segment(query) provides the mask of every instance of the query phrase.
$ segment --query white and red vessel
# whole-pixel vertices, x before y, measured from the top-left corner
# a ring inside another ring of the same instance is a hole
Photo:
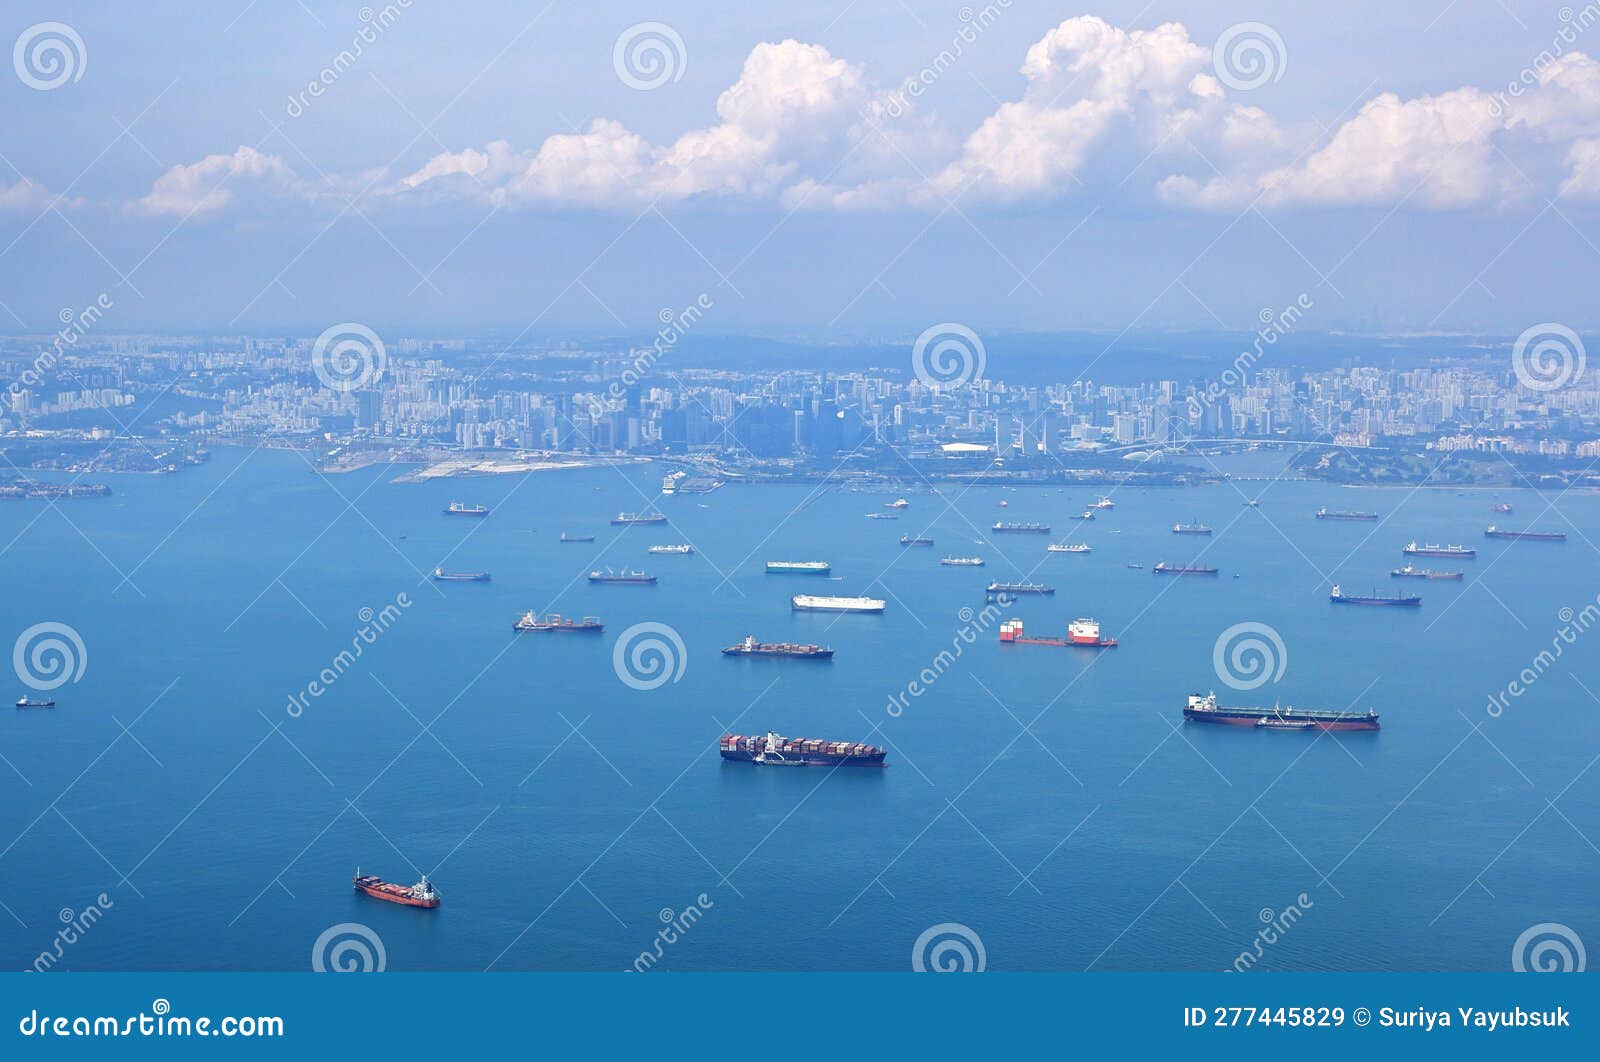
[[[1099,623],[1093,619],[1081,618],[1069,624],[1067,638],[1026,636],[1022,619],[1011,619],[1003,622],[999,629],[1000,642],[1008,644],[1025,644],[1069,647],[1110,648],[1118,644],[1115,639],[1103,637]]]

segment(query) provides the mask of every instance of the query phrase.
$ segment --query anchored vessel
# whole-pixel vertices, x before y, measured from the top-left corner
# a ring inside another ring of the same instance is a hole
[[[1440,580],[1459,581],[1463,579],[1463,572],[1417,568],[1409,564],[1391,571],[1391,577],[1402,578],[1417,578],[1431,580]]]
[[[1022,594],[1051,595],[1055,594],[1055,588],[1044,584],[1029,582],[993,582],[985,589],[988,595],[1009,595]]]
[[[611,519],[610,523],[615,526],[651,525],[664,523],[668,520],[664,515],[652,513],[635,513],[619,512],[617,516]]]
[[[591,571],[587,576],[589,583],[602,584],[645,585],[654,585],[657,581],[656,577],[639,570],[614,572],[609,569],[603,571]]]
[[[1509,514],[1514,511],[1512,505],[1508,503],[1497,503],[1491,506],[1491,511],[1498,514]]]
[[[885,611],[886,600],[867,597],[796,595],[791,598],[792,609],[798,611],[812,611],[850,613],[881,613]]]
[[[824,561],[768,561],[766,565],[766,573],[772,574],[828,575],[831,571],[831,565]]]
[[[486,582],[491,581],[491,574],[487,572],[475,572],[447,573],[441,568],[436,567],[432,574],[432,578],[436,581]]]
[[[1316,519],[1326,520],[1376,522],[1380,516],[1376,513],[1354,511],[1347,511],[1331,510],[1324,508],[1319,508],[1315,514]]]
[[[1085,510],[1081,513],[1071,517],[1070,519],[1082,521],[1092,521],[1096,519],[1093,507]]]
[[[1101,495],[1098,500],[1089,507],[1090,509],[1107,510],[1114,508],[1114,503],[1109,496]]]
[[[1470,559],[1475,558],[1477,550],[1461,545],[1448,545],[1430,544],[1420,545],[1414,539],[1403,548],[1403,554],[1409,556],[1417,556],[1441,558]]]
[[[592,535],[582,536],[574,536],[562,532],[559,541],[563,543],[592,543],[596,541],[596,537]]]
[[[901,547],[931,547],[935,544],[932,538],[903,535],[900,540]]]
[[[1204,696],[1190,695],[1183,714],[1188,721],[1289,730],[1380,730],[1379,715],[1375,711],[1359,712],[1281,707],[1259,708],[1220,706],[1213,692]]]
[[[992,528],[993,533],[1002,534],[1049,534],[1051,529],[1048,525],[1037,523],[1018,523],[996,522]]]
[[[886,750],[861,743],[823,741],[816,739],[790,739],[771,731],[761,736],[724,735],[720,742],[720,755],[726,760],[776,766],[856,766],[883,767]]]
[[[1343,593],[1339,584],[1334,584],[1328,598],[1334,603],[1359,605],[1417,607],[1422,603],[1421,597],[1414,595],[1401,595],[1387,596],[1374,593],[1367,595],[1352,595]]]
[[[691,544],[678,544],[676,545],[652,545],[648,547],[647,552],[653,554],[690,555],[696,551]]]
[[[1022,619],[1013,619],[1003,622],[999,630],[1000,641],[1005,644],[1028,644],[1069,647],[1109,648],[1118,645],[1115,639],[1103,637],[1099,623],[1094,619],[1081,618],[1069,624],[1067,638],[1026,636]]]
[[[1087,544],[1082,543],[1068,544],[1060,544],[1052,543],[1047,545],[1047,552],[1054,553],[1062,553],[1083,554],[1091,552],[1092,547]]]
[[[489,507],[482,505],[474,505],[470,506],[453,500],[443,512],[447,515],[459,516],[482,517],[489,514]]]
[[[866,518],[877,520],[896,520],[900,517],[895,513],[887,512],[874,512],[866,514]]]
[[[816,659],[831,659],[835,653],[833,649],[814,644],[782,643],[761,643],[752,634],[739,643],[722,649],[723,655],[798,657]]]
[[[1171,565],[1164,562],[1158,562],[1152,569],[1153,574],[1217,576],[1218,568],[1201,565]]]
[[[24,697],[18,699],[15,705],[18,709],[26,708],[54,708],[57,703],[53,700],[41,700],[29,699]]]
[[[1532,530],[1517,530],[1501,529],[1494,525],[1490,525],[1484,532],[1484,537],[1488,538],[1529,541],[1560,542],[1566,542],[1566,533],[1558,532],[1548,532]]]
[[[556,613],[550,613],[541,621],[532,610],[524,613],[513,625],[514,631],[555,632],[575,632],[598,633],[603,632],[604,626],[598,616],[585,616],[581,619],[568,618]]]
[[[352,882],[355,890],[377,899],[404,905],[432,909],[440,906],[440,897],[425,874],[418,883],[409,887],[385,882],[377,876],[362,876],[358,867]]]
[[[1173,526],[1172,531],[1175,534],[1192,535],[1210,535],[1214,532],[1210,526],[1201,524],[1186,524],[1178,523]]]
[[[886,509],[903,509],[908,508],[910,504],[906,498],[901,498],[889,503],[884,503],[883,507]]]
[[[941,558],[940,564],[946,566],[969,567],[980,567],[985,565],[984,559],[980,557],[947,557]]]

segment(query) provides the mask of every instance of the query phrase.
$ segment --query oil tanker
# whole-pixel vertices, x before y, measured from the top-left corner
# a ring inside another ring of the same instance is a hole
[[[723,649],[723,655],[744,656],[796,657],[815,659],[832,659],[835,650],[814,644],[780,643],[761,643],[752,635],[747,637],[741,642]]]
[[[374,898],[403,905],[432,909],[440,906],[440,897],[425,874],[417,884],[409,887],[385,882],[377,876],[362,876],[358,867],[353,880],[354,889]]]
[[[1334,603],[1357,605],[1415,607],[1422,605],[1422,597],[1414,595],[1399,595],[1389,596],[1373,594],[1367,595],[1353,595],[1344,593],[1339,585],[1335,584],[1332,588],[1329,597],[1330,601]]]
[[[886,750],[874,746],[858,743],[825,741],[814,739],[790,739],[771,731],[761,736],[724,735],[720,740],[720,755],[725,760],[775,766],[852,766],[885,767]]]
[[[1517,530],[1501,529],[1494,525],[1490,525],[1484,532],[1484,537],[1489,538],[1511,540],[1552,542],[1566,542],[1566,533],[1529,530]]]
[[[1267,708],[1232,707],[1219,705],[1213,692],[1204,696],[1190,695],[1183,714],[1188,721],[1269,729],[1342,731],[1347,730],[1375,731],[1380,729],[1378,714],[1374,711],[1354,712],[1332,710],[1288,708],[1279,706]]]

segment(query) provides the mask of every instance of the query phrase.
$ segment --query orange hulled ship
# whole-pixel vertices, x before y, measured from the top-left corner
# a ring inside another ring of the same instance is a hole
[[[352,883],[356,890],[374,898],[404,905],[431,909],[439,907],[440,897],[425,874],[418,883],[409,887],[387,882],[376,876],[362,876],[358,867]]]

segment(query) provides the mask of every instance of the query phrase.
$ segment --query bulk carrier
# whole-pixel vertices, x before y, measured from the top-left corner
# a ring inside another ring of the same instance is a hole
[[[441,568],[436,567],[431,576],[434,581],[461,582],[491,582],[491,574],[487,572],[475,572],[447,573]]]
[[[1219,570],[1214,567],[1199,565],[1171,565],[1164,562],[1158,562],[1152,569],[1153,574],[1217,576]]]
[[[815,644],[779,643],[761,643],[752,635],[747,637],[741,642],[723,649],[723,654],[733,656],[754,656],[795,657],[815,659],[831,659],[835,653],[833,649]]]
[[[1429,544],[1421,545],[1414,539],[1402,549],[1403,555],[1439,558],[1466,559],[1473,559],[1476,555],[1476,550],[1470,547],[1453,544],[1449,545]]]
[[[992,532],[998,534],[1049,534],[1051,530],[1050,526],[1038,523],[1016,523],[996,522],[992,528]]]
[[[1190,695],[1183,711],[1187,721],[1269,729],[1337,731],[1352,730],[1375,731],[1380,729],[1378,714],[1374,711],[1360,712],[1314,709],[1299,709],[1276,706],[1269,708],[1232,707],[1219,705],[1213,692],[1204,696]]]
[[[1391,577],[1398,578],[1417,578],[1429,580],[1461,581],[1464,577],[1463,572],[1418,568],[1408,564],[1402,567],[1391,571]]]
[[[656,585],[657,577],[638,570],[632,571],[624,570],[616,573],[607,568],[604,572],[596,570],[589,573],[587,577],[588,581],[593,584],[634,585]]]
[[[1322,520],[1345,521],[1376,522],[1379,518],[1379,514],[1372,512],[1348,511],[1331,510],[1324,508],[1319,508],[1315,514],[1315,518]]]
[[[825,741],[814,739],[790,739],[771,731],[762,736],[724,735],[720,741],[720,754],[724,760],[779,766],[852,766],[885,767],[886,750],[874,746],[858,743]]]
[[[997,582],[988,585],[985,592],[991,596],[1030,594],[1035,595],[1052,595],[1056,592],[1054,587],[1045,584],[1029,582]]]
[[[1418,607],[1423,603],[1419,595],[1401,595],[1387,596],[1374,593],[1367,595],[1353,595],[1344,593],[1339,585],[1335,583],[1328,597],[1332,603],[1358,605],[1381,606]]]
[[[1511,540],[1553,542],[1566,542],[1566,533],[1529,530],[1515,530],[1501,529],[1494,525],[1490,525],[1484,532],[1484,538]]]
[[[1172,533],[1183,535],[1209,535],[1213,534],[1213,530],[1210,526],[1201,524],[1186,524],[1178,523],[1173,526]]]
[[[482,517],[487,516],[490,510],[487,506],[481,505],[468,506],[463,503],[452,501],[443,511],[444,515],[475,517]]]
[[[667,518],[661,514],[647,514],[620,512],[609,522],[615,526],[626,526],[662,524],[667,522]]]
[[[425,874],[416,885],[408,887],[386,882],[376,876],[362,876],[358,867],[352,881],[354,889],[376,899],[403,905],[431,909],[439,907],[440,897]]]
[[[907,535],[903,535],[899,541],[902,548],[909,547],[927,547],[931,548],[934,544],[934,539],[927,537],[915,537]]]
[[[567,618],[557,613],[551,613],[541,620],[533,611],[529,609],[512,625],[515,632],[553,632],[602,633],[605,627],[598,616],[585,616],[580,619]]]

